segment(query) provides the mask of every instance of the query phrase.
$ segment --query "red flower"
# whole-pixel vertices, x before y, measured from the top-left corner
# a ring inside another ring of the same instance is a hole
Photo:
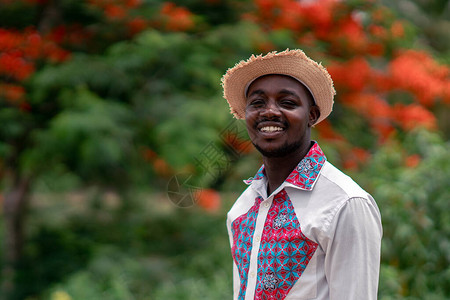
[[[414,168],[418,166],[421,161],[421,157],[417,154],[414,154],[407,157],[406,157],[405,161],[405,165],[409,168]]]
[[[123,6],[120,5],[110,4],[105,7],[105,14],[109,19],[114,20],[118,20],[123,19],[126,15],[127,13]]]
[[[15,80],[22,81],[26,79],[33,73],[35,69],[33,64],[25,60],[19,50],[12,52],[0,54],[0,74],[4,75],[9,76]]]
[[[385,51],[384,45],[381,43],[369,43],[367,47],[367,53],[368,53],[373,56],[377,56],[378,57],[384,55]]]
[[[148,25],[146,20],[140,17],[135,17],[127,23],[127,26],[131,35],[134,35],[144,30]]]
[[[450,72],[448,67],[439,65],[427,54],[423,52],[411,50],[400,52],[397,56],[389,65],[389,75],[393,86],[409,91],[414,94],[422,105],[431,106],[439,98],[445,98],[446,85],[448,85],[450,81],[449,76]]]
[[[392,37],[395,38],[400,38],[404,36],[404,29],[403,24],[399,21],[395,21],[392,25],[390,29]]]
[[[372,71],[368,63],[363,57],[357,57],[353,59],[344,63],[333,63],[327,68],[336,85],[347,90],[353,91],[361,91],[367,84],[371,76]]]
[[[369,152],[366,150],[362,148],[357,147],[353,147],[345,156],[343,164],[344,168],[348,170],[356,170],[362,165],[368,161],[371,156]]]
[[[23,98],[25,94],[25,90],[23,86],[12,84],[6,84],[0,83],[0,96],[4,97],[7,100],[11,102],[16,102],[22,99],[24,99]]]
[[[325,119],[321,122],[315,127],[321,139],[333,141],[343,141],[346,139],[345,138],[334,130],[329,121]]]
[[[387,31],[384,27],[377,25],[372,25],[368,27],[370,33],[375,37],[379,39],[383,40],[387,38]]]
[[[194,192],[194,197],[196,200],[198,205],[204,209],[208,212],[212,213],[216,212],[220,209],[221,205],[221,199],[220,194],[216,191],[212,189],[201,189]]]
[[[125,3],[125,5],[129,8],[135,8],[141,5],[142,4],[142,0],[126,0]]]
[[[331,49],[335,52],[351,53],[352,54],[360,53],[364,53],[366,49],[368,42],[366,35],[362,26],[359,21],[352,16],[348,16],[348,17],[335,24],[335,29],[329,35],[332,40],[332,46],[336,49]]]
[[[395,119],[401,127],[405,130],[411,130],[418,127],[423,127],[429,129],[436,129],[437,125],[436,117],[429,111],[422,106],[418,104],[405,105],[401,104],[396,104],[394,108]]]
[[[16,32],[0,28],[0,52],[8,51],[19,48],[19,47],[22,43],[22,39],[21,35],[16,33]]]
[[[170,2],[165,2],[162,7],[160,11],[161,16],[166,29],[172,31],[185,31],[191,29],[194,25],[193,16],[191,12],[187,9],[183,7],[177,7],[174,3]]]

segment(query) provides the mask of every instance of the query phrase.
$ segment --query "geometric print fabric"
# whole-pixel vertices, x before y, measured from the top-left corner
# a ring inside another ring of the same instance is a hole
[[[288,195],[283,189],[275,196],[265,221],[258,254],[257,282],[254,299],[284,299],[294,284],[299,279],[317,248],[317,244],[306,237],[301,231],[300,224]],[[239,300],[244,299],[247,286],[249,267],[256,221],[260,205],[263,200],[260,196],[255,199],[254,204],[247,213],[243,214],[232,222],[231,230],[233,237],[232,255],[239,272],[240,284]],[[325,156],[317,143],[314,143],[307,154],[300,162],[287,178],[286,181],[302,189],[311,190],[326,160]],[[254,177],[243,182],[250,184],[254,181],[263,179],[265,175],[264,164],[258,171]]]
[[[256,218],[257,218],[259,207],[263,199],[262,197],[257,197],[254,204],[247,213],[242,215],[232,222],[231,230],[233,237],[232,256],[239,271],[240,283],[240,290],[238,298],[239,300],[244,299],[247,286],[248,274],[250,263],[250,258],[252,249],[253,237],[255,229]]]
[[[291,202],[284,188],[275,196],[265,222],[258,254],[257,282],[254,299],[284,299],[294,284],[299,279],[317,248],[317,243],[310,240],[301,232],[300,225]],[[244,299],[247,286],[248,274],[257,214],[263,197],[257,197],[254,204],[247,213],[242,215],[232,223],[233,245],[232,250],[233,258],[239,271],[240,281],[240,289],[238,299]]]
[[[292,287],[299,279],[317,248],[317,243],[310,240],[302,233],[300,225],[291,202],[286,192],[282,189],[275,197],[266,219],[258,256],[258,263],[257,282],[255,294],[255,299],[284,299]]]

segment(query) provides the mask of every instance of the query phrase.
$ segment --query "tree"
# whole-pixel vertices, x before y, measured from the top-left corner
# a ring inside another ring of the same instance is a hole
[[[19,259],[22,246],[27,203],[35,182],[45,174],[56,176],[69,172],[77,177],[80,186],[97,186],[100,190],[113,189],[124,196],[132,186],[152,181],[157,188],[165,188],[169,178],[180,171],[195,174],[193,183],[219,189],[227,177],[239,172],[229,153],[245,154],[245,140],[231,139],[233,132],[222,133],[230,122],[225,101],[221,97],[220,78],[226,68],[254,53],[298,47],[326,65],[333,77],[338,94],[334,112],[330,118],[317,126],[314,134],[327,143],[334,160],[351,170],[362,169],[381,146],[397,141],[400,147],[410,133],[420,127],[435,131],[441,127],[435,113],[449,108],[449,68],[438,63],[425,49],[414,49],[417,31],[406,22],[397,19],[393,12],[373,1],[303,1],[285,0],[215,1],[99,0],[74,1],[28,0],[14,1],[2,0],[0,41],[0,124],[0,178],[4,194],[3,201],[6,235],[3,281],[4,293],[13,291],[14,266]],[[206,169],[196,164],[195,159],[209,143],[224,151],[230,165],[223,175],[207,179]],[[412,149],[405,149],[405,155],[419,159],[424,155]]]

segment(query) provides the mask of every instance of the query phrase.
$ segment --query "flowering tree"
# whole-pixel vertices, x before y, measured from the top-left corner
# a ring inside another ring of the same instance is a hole
[[[0,0],[2,26],[0,33],[0,170],[6,231],[4,281],[4,292],[11,292],[15,266],[21,254],[26,203],[36,181],[44,174],[53,174],[54,178],[67,172],[77,175],[80,185],[93,185],[123,192],[131,186],[152,180],[165,186],[170,177],[181,171],[202,175],[206,170],[196,166],[193,160],[211,140],[226,152],[230,147],[242,155],[248,155],[248,142],[229,132],[220,139],[220,134],[229,122],[228,110],[221,96],[220,77],[229,66],[253,53],[300,47],[315,60],[322,61],[332,75],[337,91],[335,110],[328,120],[318,125],[313,133],[335,150],[337,161],[349,170],[358,170],[370,161],[377,149],[388,143],[398,142],[404,153],[403,164],[410,167],[419,165],[423,153],[401,147],[403,139],[419,127],[438,132],[441,124],[435,113],[448,109],[450,91],[449,68],[435,60],[427,50],[413,47],[416,42],[414,29],[405,22],[398,20],[392,12],[374,1],[345,1],[329,0],[311,1],[277,0],[234,1],[82,0],[55,1],[51,0]],[[197,193],[200,206],[214,210],[220,202],[217,193],[210,189]],[[232,165],[224,174],[241,175],[242,171]],[[209,187],[218,188],[225,178],[208,182]]]

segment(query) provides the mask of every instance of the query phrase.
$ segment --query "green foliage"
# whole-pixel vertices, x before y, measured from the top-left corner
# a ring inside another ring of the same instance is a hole
[[[83,194],[84,201],[77,204],[79,210],[67,205],[60,205],[57,210],[47,211],[65,198],[55,198],[42,207],[33,207],[31,224],[37,229],[30,233],[30,243],[26,249],[18,280],[22,288],[12,299],[53,299],[64,294],[74,300],[98,299],[197,299],[204,296],[208,299],[222,299],[231,297],[232,289],[231,259],[223,212],[213,215],[207,215],[197,208],[185,209],[175,208],[164,195],[150,194],[145,193],[135,196],[134,205],[126,210],[109,206],[104,199],[96,200],[104,203],[97,207],[89,207],[89,194]],[[227,197],[227,207],[236,196]],[[47,287],[44,292],[41,287]]]
[[[188,32],[171,32],[158,28],[155,19],[164,1],[146,0],[140,9],[129,14],[148,18],[147,29],[132,38],[123,22],[106,19],[102,8],[90,6],[87,1],[63,0],[34,5],[29,1],[10,1],[0,9],[0,20],[5,28],[23,29],[33,24],[45,35],[53,26],[66,25],[67,37],[83,36],[87,43],[61,42],[61,46],[73,52],[70,59],[59,64],[36,60],[36,73],[22,83],[27,93],[22,100],[31,107],[0,99],[6,106],[0,108],[0,185],[5,191],[20,176],[29,175],[34,179],[29,225],[24,226],[28,234],[23,257],[18,267],[15,299],[187,299],[230,299],[232,294],[231,257],[224,221],[226,211],[236,197],[230,197],[218,215],[210,215],[196,208],[184,210],[166,206],[170,203],[165,194],[169,177],[178,172],[186,172],[197,177],[194,182],[225,191],[240,191],[245,189],[240,180],[253,175],[261,162],[258,155],[243,155],[231,162],[226,172],[212,180],[204,180],[206,171],[194,164],[207,145],[215,145],[230,158],[220,134],[230,121],[227,104],[222,97],[220,78],[227,68],[255,52],[263,52],[268,48],[278,50],[300,46],[309,54],[327,64],[333,55],[354,56],[353,52],[333,53],[333,45],[327,40],[299,40],[306,32],[298,36],[286,29],[267,30],[240,17],[253,6],[251,1],[173,1],[193,11],[196,27]],[[450,174],[449,145],[436,134],[418,132],[398,136],[398,141],[386,144],[374,153],[368,165],[353,177],[372,193],[379,204],[383,219],[384,233],[379,299],[446,299],[450,297],[450,240],[449,190]],[[382,69],[398,48],[409,48],[416,44],[418,34],[425,37],[444,62],[448,60],[448,39],[435,37],[447,36],[444,1],[428,4],[423,1],[406,1],[416,3],[416,14],[429,30],[405,24],[405,38],[398,38],[386,44],[386,55],[369,62]],[[330,119],[335,129],[356,146],[373,150],[380,148],[373,135],[367,134],[369,125],[366,117],[356,114],[338,103]],[[346,2],[368,24],[373,21],[364,11],[368,2],[358,0]],[[402,90],[386,96],[391,103],[411,103],[412,94]],[[324,144],[326,155],[334,163],[340,163],[340,145]],[[73,202],[72,195],[58,194],[75,188],[83,191],[81,199]],[[115,195],[117,208],[104,203],[105,190]],[[417,154],[422,160],[416,167],[407,166],[407,158]],[[168,173],[155,166],[155,159],[167,163]],[[2,75],[2,83],[11,83],[12,78]],[[147,197],[141,198],[137,190],[146,189]],[[390,13],[387,23],[395,21],[395,15]],[[70,32],[73,24],[83,30]],[[150,158],[141,155],[146,149],[151,153]],[[429,8],[433,16],[423,18]],[[52,204],[39,210],[48,200]],[[5,241],[2,224],[0,236]],[[440,22],[430,22],[437,16]]]
[[[387,295],[394,295],[411,299],[444,299],[450,295],[450,274],[448,267],[450,260],[450,209],[449,205],[450,193],[448,187],[450,180],[450,155],[448,151],[449,143],[441,140],[438,135],[423,131],[419,131],[405,137],[404,146],[412,154],[420,155],[422,160],[418,166],[413,168],[404,166],[407,154],[399,144],[388,145],[375,154],[370,165],[361,175],[363,186],[367,186],[377,201],[381,211],[384,231],[382,250],[382,265],[380,292],[384,299],[394,299]]]
[[[30,158],[25,167],[34,171],[41,169],[42,161],[46,160],[51,165],[62,163],[85,180],[91,182],[100,179],[110,182],[124,177],[124,167],[131,162],[129,158],[132,154],[133,150],[131,146],[133,138],[132,121],[134,117],[128,108],[119,103],[104,101],[87,90],[81,88],[75,91],[66,91],[61,96],[61,101],[67,103],[65,110],[53,118],[45,130],[38,130],[35,134],[35,142],[36,148],[25,151],[25,157]]]

